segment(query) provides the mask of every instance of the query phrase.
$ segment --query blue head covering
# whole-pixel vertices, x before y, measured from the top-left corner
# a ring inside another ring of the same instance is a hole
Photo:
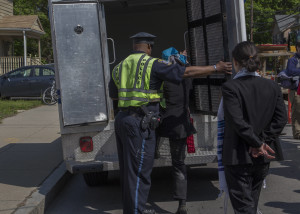
[[[179,54],[179,52],[173,47],[171,47],[167,49],[162,52],[162,59],[168,62],[170,61],[170,57],[173,56],[178,59],[184,64],[188,63],[187,62],[186,56],[185,56],[181,54]]]

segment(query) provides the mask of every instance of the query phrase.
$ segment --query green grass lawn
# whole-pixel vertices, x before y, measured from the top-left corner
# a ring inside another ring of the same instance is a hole
[[[17,114],[18,110],[26,110],[42,105],[42,101],[40,100],[0,100],[0,123],[3,118],[9,117],[14,115]]]

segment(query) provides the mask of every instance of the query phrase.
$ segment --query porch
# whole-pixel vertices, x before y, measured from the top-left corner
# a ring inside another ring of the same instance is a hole
[[[41,64],[41,36],[45,34],[43,28],[39,19],[37,15],[29,15],[27,16],[22,15],[18,16],[5,16],[1,18],[0,23],[0,75],[20,67],[30,65],[34,65]],[[37,41],[37,56],[32,56],[27,53],[27,38],[31,38]],[[14,56],[14,41],[18,39],[23,39],[23,52],[21,57],[19,52],[18,56]]]
[[[4,74],[12,70],[16,69],[20,67],[25,66],[25,61],[23,56],[15,56],[11,57],[0,57],[0,75]],[[26,56],[26,65],[38,65],[42,64],[41,62],[41,58],[39,57]]]

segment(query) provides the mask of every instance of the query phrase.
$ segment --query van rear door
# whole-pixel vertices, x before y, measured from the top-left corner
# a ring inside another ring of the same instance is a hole
[[[95,0],[84,1],[71,1],[49,0],[50,4],[52,31],[54,53],[56,65],[56,76],[58,84],[60,97],[59,104],[61,104],[61,110],[63,126],[81,125],[107,123],[109,119],[109,112],[107,87],[109,78],[109,68],[108,68],[106,32],[104,16],[104,11],[101,3]]]

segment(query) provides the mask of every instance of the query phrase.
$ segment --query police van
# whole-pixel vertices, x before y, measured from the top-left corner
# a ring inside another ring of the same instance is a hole
[[[220,60],[231,61],[231,51],[236,44],[246,39],[244,8],[244,0],[49,0],[49,9],[56,74],[57,90],[59,97],[58,104],[63,153],[67,169],[72,173],[82,173],[87,184],[91,186],[98,185],[106,180],[109,171],[119,170],[117,151],[114,132],[114,109],[113,102],[109,97],[108,86],[111,71],[116,64],[129,55],[132,49],[132,43],[128,37],[142,31],[148,32],[157,36],[152,56],[159,58],[163,50],[170,47],[174,47],[178,50],[187,50],[190,64],[200,66],[216,64]],[[190,105],[195,127],[198,133],[194,135],[195,153],[188,153],[185,161],[187,165],[199,165],[214,162],[217,158],[217,120],[216,115],[221,96],[220,86],[228,77],[222,73],[203,78],[193,79],[193,94]],[[161,157],[155,160],[155,167],[170,166],[171,160],[167,138],[158,146]]]

